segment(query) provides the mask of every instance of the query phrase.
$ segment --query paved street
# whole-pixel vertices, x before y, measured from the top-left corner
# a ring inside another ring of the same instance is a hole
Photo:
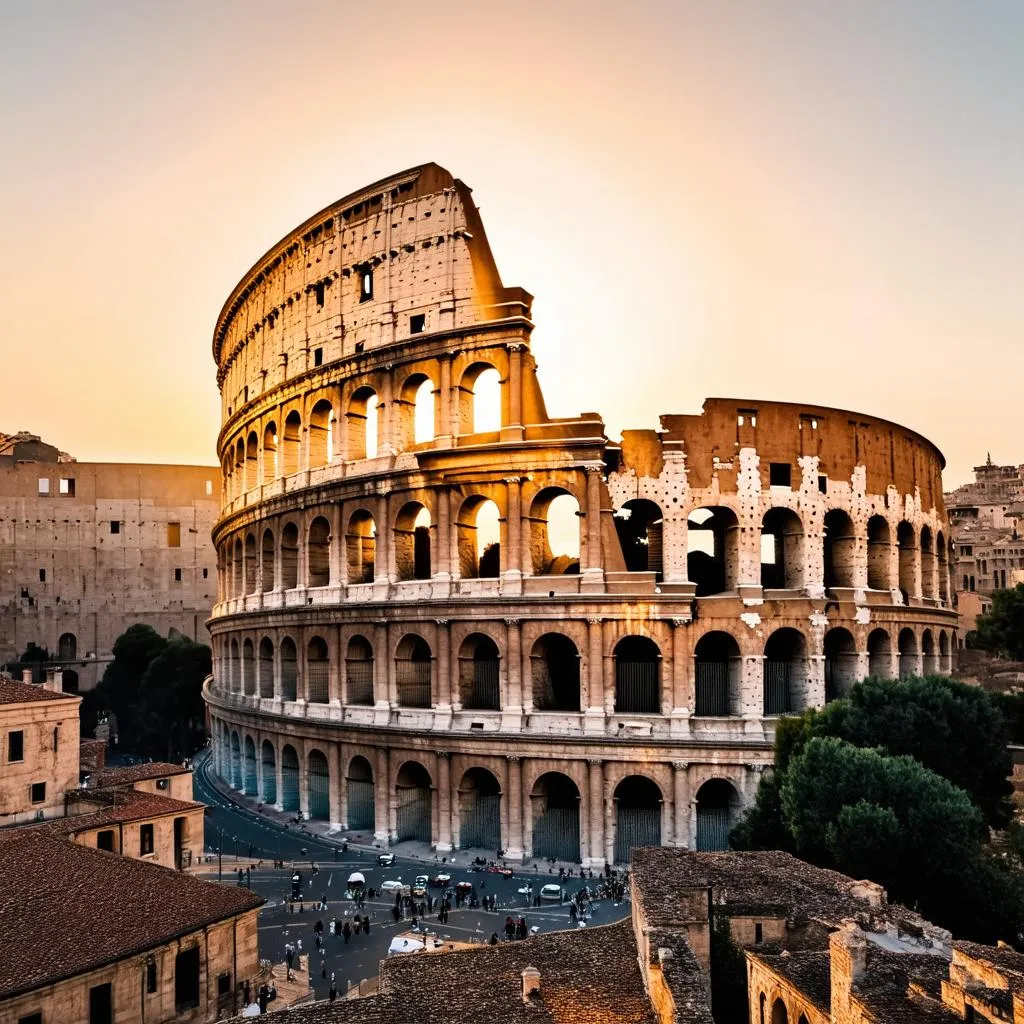
[[[427,926],[444,938],[461,941],[486,941],[494,931],[502,935],[507,914],[524,915],[529,926],[546,932],[571,927],[568,905],[548,904],[538,908],[516,890],[530,883],[536,893],[543,884],[558,880],[558,874],[545,871],[518,872],[511,878],[472,869],[467,858],[456,851],[454,862],[430,856],[429,860],[398,856],[390,868],[377,865],[378,850],[353,848],[342,854],[338,843],[292,826],[286,827],[235,804],[210,781],[208,758],[196,763],[195,795],[209,806],[206,823],[207,855],[216,854],[223,844],[225,882],[235,875],[235,854],[253,866],[250,886],[269,901],[260,916],[260,956],[278,962],[283,961],[285,943],[300,944],[303,952],[311,952],[310,965],[317,998],[326,997],[333,971],[340,991],[350,983],[375,976],[394,934],[410,928],[410,918],[396,923],[392,917],[393,897],[383,896],[366,901],[363,912],[372,921],[369,934],[353,935],[347,946],[342,936],[330,936],[328,921],[353,914],[354,904],[345,897],[346,881],[353,870],[364,873],[367,889],[377,889],[385,879],[411,884],[418,873],[432,876],[442,869],[451,875],[451,886],[463,880],[474,884],[479,897],[497,894],[499,907],[494,914],[477,909],[452,909],[447,925],[438,925],[436,914],[428,915]],[[630,906],[608,900],[595,903],[589,925],[610,923],[628,915]],[[302,913],[289,911],[293,865],[302,874]],[[592,882],[578,875],[562,882],[569,894]],[[324,953],[316,951],[314,924],[323,921]],[[314,901],[327,899],[327,911],[312,910]],[[273,860],[285,860],[285,869],[272,869]],[[320,872],[313,877],[311,863],[316,862]],[[427,890],[436,898],[441,890]]]

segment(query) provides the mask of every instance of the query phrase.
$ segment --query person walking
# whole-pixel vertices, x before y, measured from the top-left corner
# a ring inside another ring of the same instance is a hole
[[[344,940],[345,944],[348,945],[351,937],[352,930],[349,922],[346,920],[342,928],[342,933]]]

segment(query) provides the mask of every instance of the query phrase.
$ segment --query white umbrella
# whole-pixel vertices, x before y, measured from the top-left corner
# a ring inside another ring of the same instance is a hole
[[[406,937],[396,936],[392,940],[388,950],[389,954],[404,953],[424,949],[424,942]]]
[[[365,884],[365,878],[362,872],[354,872],[349,875],[348,882],[349,885],[358,884]]]

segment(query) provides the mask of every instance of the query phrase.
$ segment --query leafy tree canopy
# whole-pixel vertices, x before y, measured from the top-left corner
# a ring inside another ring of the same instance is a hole
[[[992,604],[989,612],[978,616],[975,630],[971,631],[970,646],[1016,660],[1024,660],[1024,584],[1019,584],[1011,589],[996,590],[992,596]]]

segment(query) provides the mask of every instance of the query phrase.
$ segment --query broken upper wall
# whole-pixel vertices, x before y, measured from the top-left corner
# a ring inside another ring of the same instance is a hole
[[[342,199],[307,220],[264,255],[240,281],[222,309],[214,334],[213,349],[225,420],[249,400],[314,367],[424,335],[470,328],[475,324],[511,317],[529,318],[532,297],[521,289],[503,287],[469,188],[437,164],[426,164],[389,177]]]

